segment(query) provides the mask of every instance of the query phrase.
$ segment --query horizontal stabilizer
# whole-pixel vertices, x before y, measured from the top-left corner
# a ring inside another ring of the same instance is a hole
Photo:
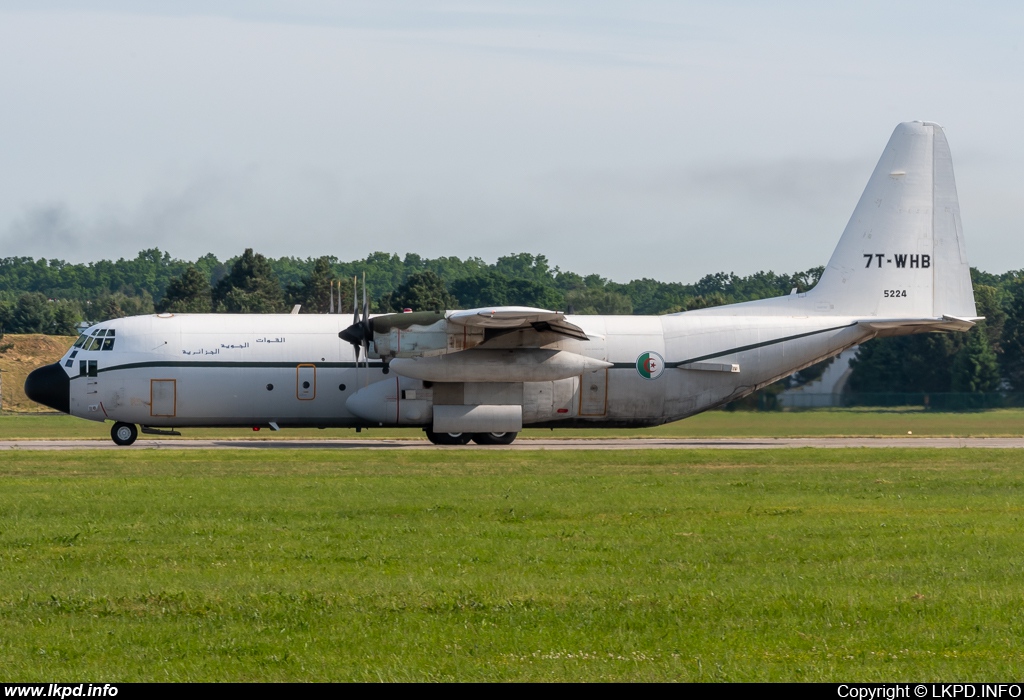
[[[937,331],[965,331],[970,329],[979,321],[984,320],[984,317],[961,318],[947,315],[940,318],[910,319],[874,319],[859,321],[859,326],[873,330],[882,331],[910,327],[917,327],[922,330]]]

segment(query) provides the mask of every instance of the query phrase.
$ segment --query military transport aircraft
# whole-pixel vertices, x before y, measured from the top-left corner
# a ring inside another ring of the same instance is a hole
[[[139,432],[173,434],[177,427],[233,426],[254,428],[420,426],[436,444],[508,444],[524,426],[547,427],[651,426],[681,419],[733,400],[854,345],[879,336],[969,329],[977,320],[949,148],[941,127],[927,121],[897,125],[819,282],[810,292],[660,316],[581,316],[534,308],[502,307],[370,316],[365,299],[349,326],[340,315],[194,315],[165,313],[110,320],[89,328],[59,362],[31,372],[24,387],[30,399],[69,414],[96,421],[113,421],[111,436],[118,445],[132,445]]]

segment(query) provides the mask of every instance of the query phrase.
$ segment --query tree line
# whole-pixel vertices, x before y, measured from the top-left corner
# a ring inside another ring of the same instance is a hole
[[[481,259],[374,253],[363,260],[341,261],[334,256],[268,258],[250,249],[223,262],[210,253],[193,261],[179,260],[156,248],[139,252],[135,259],[86,263],[16,257],[0,259],[0,329],[12,333],[74,334],[76,324],[159,311],[186,313],[279,313],[299,304],[303,313],[323,313],[340,304],[342,312],[351,312],[353,301],[352,277],[365,275],[373,312],[467,308],[491,305],[520,305],[563,310],[580,314],[662,314],[783,295],[812,288],[822,273],[822,266],[787,275],[764,270],[747,276],[724,273],[709,274],[692,284],[641,279],[619,284],[595,274],[586,276],[552,267],[545,256],[522,253],[501,257],[491,264]],[[1024,392],[1024,270],[995,275],[971,269],[979,312],[986,320],[969,333],[931,334],[881,339],[863,345],[852,365],[850,390],[865,392],[988,392],[1005,388]],[[821,373],[813,368],[800,373],[796,381],[808,381]]]
[[[283,312],[300,303],[304,314],[328,312],[332,279],[341,281],[342,304],[351,309],[351,278],[365,274],[374,313],[403,309],[466,308],[489,305],[525,305],[572,310],[582,314],[660,314],[790,293],[792,287],[804,291],[815,284],[822,267],[791,275],[761,272],[745,277],[722,273],[707,276],[693,284],[667,283],[645,278],[621,285],[594,274],[586,276],[552,267],[545,256],[523,253],[501,257],[492,264],[477,258],[446,257],[429,259],[413,254],[374,253],[363,260],[344,262],[330,256],[302,259],[293,257],[269,258],[247,248],[241,255],[222,262],[210,253],[194,261],[176,259],[158,249],[142,250],[134,259],[85,263],[15,257],[0,259],[0,321],[8,332],[65,332],[67,319],[97,321],[156,311],[246,313]],[[48,319],[39,309],[47,303],[54,313]]]

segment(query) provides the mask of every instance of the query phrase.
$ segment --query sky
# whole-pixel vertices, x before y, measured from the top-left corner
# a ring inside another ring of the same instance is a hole
[[[284,0],[131,1],[5,0],[0,7],[0,257],[23,255],[80,262],[127,257],[154,246],[186,260],[211,252],[224,260],[250,247],[268,256],[362,258],[374,251],[493,260],[519,251],[540,254],[562,269],[624,282],[643,277],[690,283],[711,272],[795,271],[826,263],[893,128],[901,121],[926,120],[943,124],[952,150],[970,264],[992,273],[1024,268],[1020,209],[1024,192],[1024,142],[1016,125],[1024,114],[1024,5],[1019,3],[865,2],[479,2]]]

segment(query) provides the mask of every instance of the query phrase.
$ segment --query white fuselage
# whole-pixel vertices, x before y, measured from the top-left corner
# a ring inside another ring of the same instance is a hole
[[[110,350],[72,348],[59,363],[70,376],[70,414],[88,419],[119,421],[157,427],[212,426],[349,427],[390,425],[429,426],[441,392],[457,392],[460,403],[495,403],[495,395],[522,406],[522,425],[549,426],[607,425],[632,426],[654,425],[680,419],[734,399],[874,335],[850,317],[777,315],[782,298],[768,308],[761,303],[742,304],[664,316],[575,316],[566,318],[586,331],[590,341],[556,337],[547,347],[611,363],[611,367],[551,381],[515,381],[515,376],[496,375],[492,381],[439,384],[401,376],[378,360],[357,363],[353,347],[338,336],[350,322],[342,315],[152,315],[105,321],[87,332],[115,331]],[[508,333],[487,342],[479,348],[518,348],[518,333]]]

